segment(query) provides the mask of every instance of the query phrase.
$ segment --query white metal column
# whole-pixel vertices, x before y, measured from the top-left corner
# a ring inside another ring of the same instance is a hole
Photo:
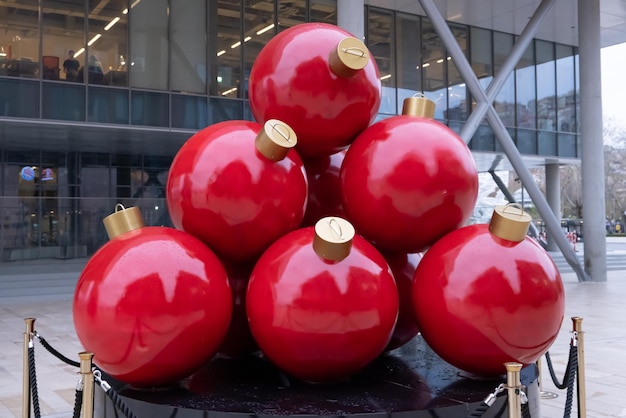
[[[486,104],[487,119],[493,130],[502,148],[525,187],[546,224],[546,229],[554,238],[566,260],[577,273],[579,281],[586,281],[588,278],[569,242],[561,230],[560,221],[556,219],[544,196],[523,161],[516,146],[483,89],[480,85],[470,65],[447,24],[432,0],[419,0],[421,5],[447,50],[454,61],[460,74],[473,95],[479,104],[482,102]],[[554,0],[545,0],[541,5],[547,4],[547,6],[537,10],[538,14],[546,14]],[[502,75],[505,79],[509,75]],[[497,91],[493,93],[494,98]]]
[[[346,30],[351,33],[357,38],[363,41],[365,36],[364,0],[342,0],[337,2],[337,14],[338,26]]]
[[[601,76],[600,4],[600,0],[578,0],[580,91],[580,123],[582,152],[581,152],[583,195],[583,229],[585,269],[593,281],[603,282],[607,280],[606,262],[605,195],[605,185],[602,114]]]

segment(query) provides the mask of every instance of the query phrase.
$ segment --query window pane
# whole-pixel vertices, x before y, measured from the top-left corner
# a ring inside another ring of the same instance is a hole
[[[444,66],[445,56],[442,43],[430,21],[426,19],[422,19],[422,42],[423,60],[421,68],[423,69],[423,83],[424,93],[427,98],[435,102],[436,106],[435,111],[435,118],[440,120],[444,119],[444,111],[447,110],[447,89],[444,74]]]
[[[510,74],[506,80],[495,100],[494,107],[505,126],[515,127],[515,93],[514,74]],[[494,68],[495,74],[499,73],[506,58],[509,54],[513,46],[513,35],[498,32],[494,32]]]
[[[550,42],[536,40],[537,74],[537,113],[538,129],[556,131],[556,106],[555,97],[556,93],[554,44]]]
[[[396,69],[398,93],[398,109],[402,109],[404,100],[422,91],[421,80],[421,71],[419,68],[421,60],[419,48],[416,48],[420,40],[420,21],[418,16],[411,15],[397,14],[396,19],[396,38],[397,64]]]
[[[172,95],[172,126],[177,128],[196,129],[202,129],[208,125],[207,97]]]
[[[0,21],[3,25],[0,35],[0,42],[1,50],[0,61],[1,75],[7,75],[16,77],[33,78],[39,78],[39,47],[38,0],[22,0],[13,2],[2,2],[0,6]]]
[[[379,9],[369,8],[367,32],[367,45],[378,67],[382,86],[382,94],[379,112],[386,114],[396,114],[396,100],[394,58],[393,52],[394,48],[393,42],[392,21],[392,16],[391,12],[383,11]]]
[[[278,30],[279,32],[298,24],[306,22],[306,0],[297,0],[293,1],[287,0],[278,0],[278,23],[279,25]],[[274,24],[268,21],[267,24]]]
[[[487,88],[493,78],[493,62],[492,39],[492,31],[473,27],[472,26],[470,34],[470,41],[471,45],[470,54],[470,60],[473,71],[483,89]],[[474,109],[476,105],[476,99],[472,96],[471,108]],[[486,124],[486,120],[483,120],[482,124]]]
[[[43,46],[42,69],[44,79],[57,80],[77,81],[78,70],[83,64],[84,55],[74,59],[75,52],[79,50],[84,44],[84,2],[80,0],[69,0],[62,2],[50,0],[43,0],[43,35],[42,42]]]
[[[85,121],[85,87],[82,85],[77,85],[54,83],[44,83],[42,92],[43,98],[42,108],[43,118],[50,119],[81,121]]]
[[[238,100],[233,100],[212,98],[210,101],[210,114],[211,116],[209,122],[211,124],[217,123],[222,121],[243,119],[243,114],[242,101]]]
[[[467,92],[466,86],[454,62],[447,56],[443,65],[448,65],[448,108],[445,114],[445,119],[450,120],[463,121],[467,119]],[[450,28],[457,42],[463,51],[466,58],[468,54],[468,29],[466,26],[451,24]]]
[[[520,153],[525,154],[537,154],[537,144],[536,131],[532,130],[521,129],[517,129],[517,147]]]
[[[493,131],[489,125],[480,125],[471,140],[469,146],[471,150],[480,151],[493,151],[495,148],[495,137]]]
[[[169,126],[168,109],[168,95],[166,94],[147,92],[133,92],[131,98],[131,122],[134,125],[163,126],[164,127]]]
[[[130,64],[130,82],[132,87],[166,90],[168,86],[168,59],[169,55],[168,28],[168,0],[151,0],[150,2],[144,1],[139,2],[133,1],[131,5],[130,16],[130,27],[132,31],[130,35],[130,49],[131,53]]]
[[[0,115],[5,116],[32,118],[39,118],[39,86],[37,82],[5,79],[0,79]]]
[[[117,89],[90,87],[89,94],[88,120],[92,122],[112,123],[121,124],[128,124],[129,116],[128,91],[124,89]]]
[[[274,34],[274,0],[257,1],[245,0],[245,7],[244,32],[243,39],[239,39],[242,43],[244,56],[244,82],[240,84],[242,91],[223,95],[229,97],[243,97],[247,96],[248,88],[247,84],[254,61],[263,47]]]
[[[557,146],[556,133],[552,132],[544,131],[538,131],[538,154],[546,156],[557,156]]]
[[[127,7],[127,0],[113,0],[105,2],[91,0],[89,4],[90,11],[85,59],[86,63],[82,71],[83,80],[86,73],[88,82],[94,84],[104,84],[109,80],[114,80],[116,85],[125,85],[127,65],[127,16],[124,12]],[[138,8],[142,7],[140,2],[135,2]]]
[[[171,65],[171,90],[178,91],[200,93],[206,93],[207,58],[206,31],[206,1],[198,0],[177,0],[170,3],[171,7],[171,41],[172,45],[170,61]]]
[[[237,97],[241,89],[241,77],[242,51],[240,43],[242,39],[241,17],[242,7],[241,1],[217,1],[208,3],[213,5],[210,14],[210,31],[217,27],[215,38],[216,42],[213,48],[216,60],[211,72],[212,78],[210,84],[210,94],[214,96]]]
[[[567,157],[580,158],[577,152],[577,146],[578,136],[573,134],[563,133],[558,133],[558,155],[561,157]]]
[[[557,61],[556,60],[557,82],[557,100],[558,122],[558,130],[565,132],[576,132],[576,105],[574,61],[573,48],[569,46],[561,45],[556,45]]]
[[[536,92],[534,48],[532,42],[519,60],[515,74],[516,80],[516,94],[517,100],[516,105],[517,127],[536,129]]]
[[[310,9],[309,18],[311,22],[320,22],[332,24],[337,25],[337,0],[310,0]]]

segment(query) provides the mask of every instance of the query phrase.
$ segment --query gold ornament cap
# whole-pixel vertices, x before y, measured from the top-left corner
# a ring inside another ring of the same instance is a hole
[[[102,220],[109,238],[112,239],[126,232],[142,228],[145,226],[143,217],[138,207],[134,207],[126,208],[121,204],[118,203],[115,208],[115,212]]]
[[[514,242],[520,242],[524,240],[528,231],[532,218],[528,213],[524,212],[520,205],[516,204],[508,204],[503,206],[496,206],[489,225],[489,231],[495,235],[503,239]]]
[[[350,254],[352,246],[353,239],[355,235],[355,230],[352,224],[345,219],[331,216],[323,218],[317,221],[314,228],[315,232],[313,243],[313,248],[317,255],[325,260],[340,261],[344,259]]]
[[[417,117],[422,117],[432,119],[434,119],[436,103],[422,95],[414,95],[414,96],[404,99],[403,104],[402,115]]]
[[[291,127],[282,121],[275,119],[266,120],[262,130],[258,134],[255,141],[255,147],[261,154],[273,162],[277,162],[285,158],[290,150],[296,146],[297,142],[297,136]]]
[[[331,51],[329,58],[329,63],[331,71],[336,75],[340,77],[347,78],[354,76],[358,71],[363,69],[369,61],[369,51],[363,42],[356,38],[352,37],[347,37],[340,41],[336,48]]]

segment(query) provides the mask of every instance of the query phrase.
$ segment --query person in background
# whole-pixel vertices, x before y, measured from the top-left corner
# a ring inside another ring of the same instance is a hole
[[[63,66],[63,70],[65,74],[65,79],[68,81],[78,81],[78,75],[80,64],[78,60],[74,56],[74,51],[69,49],[68,54],[68,58],[64,61]]]

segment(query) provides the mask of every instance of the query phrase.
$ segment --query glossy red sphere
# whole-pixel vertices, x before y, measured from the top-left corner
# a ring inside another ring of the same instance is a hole
[[[345,379],[373,361],[388,345],[398,314],[398,299],[396,286],[391,271],[381,254],[362,237],[355,236],[350,256],[338,262],[327,261],[317,256],[312,247],[314,228],[310,227],[297,230],[281,238],[264,252],[252,272],[247,295],[247,308],[251,331],[264,354],[282,370],[304,381],[317,382],[331,382]]]
[[[200,368],[215,354],[227,331],[232,311],[232,296],[223,266],[211,250],[199,240],[188,234],[173,228],[157,227],[145,227],[119,235],[108,242],[91,257],[78,280],[73,300],[73,317],[77,335],[86,351],[94,352],[94,363],[120,381],[139,386],[155,386],[173,383],[191,374]]]
[[[412,253],[421,252],[447,233],[463,225],[472,213],[477,199],[478,187],[478,174],[472,154],[461,138],[446,126],[431,119],[406,116],[395,116],[375,123],[361,134],[348,149],[341,168],[343,206],[348,218],[359,233],[385,251]]]
[[[250,76],[248,93],[252,112],[256,120],[262,123],[270,119],[281,119],[293,128],[298,137],[297,149],[302,157],[307,157],[334,154],[345,147],[372,122],[379,109],[381,97],[381,85],[377,66],[371,54],[366,66],[351,77],[339,77],[332,72],[329,65],[329,56],[342,40],[353,35],[337,26],[324,23],[304,23],[292,27],[279,33],[264,46],[254,62]]]
[[[426,252],[416,270],[412,293],[416,317],[421,334],[430,347],[449,363],[465,371],[479,375],[492,376],[505,373],[504,362],[518,362],[525,365],[534,362],[547,351],[557,336],[564,316],[564,291],[559,272],[549,255],[534,241],[529,238],[516,242],[504,240],[489,232],[488,225],[479,224],[461,228],[440,239]]]
[[[342,201],[340,175],[340,169],[345,155],[345,151],[341,151],[332,155],[306,159],[304,160],[304,164],[307,175],[309,190],[308,201],[304,217],[301,226],[314,226],[317,221],[328,216],[346,217],[342,205]]]
[[[211,125],[192,136],[181,148],[173,160],[168,177],[166,195],[169,212],[174,225],[202,240],[221,257],[231,260],[244,261],[256,258],[276,239],[299,226],[304,216],[308,191],[306,176],[302,161],[294,149],[282,161],[272,162],[255,149],[255,138],[263,126],[254,122],[240,121],[228,121]]]
[[[395,279],[398,291],[399,299],[399,312],[398,319],[391,338],[386,350],[393,350],[404,345],[418,335],[419,331],[415,317],[413,305],[412,289],[415,271],[422,257],[421,253],[406,254],[404,253],[383,253],[383,254],[391,269]]]
[[[251,333],[248,322],[246,310],[246,294],[251,271],[255,263],[225,263],[225,266],[233,296],[233,310],[229,328],[225,337],[218,351],[221,356],[229,358],[239,358],[258,351],[258,346]]]

